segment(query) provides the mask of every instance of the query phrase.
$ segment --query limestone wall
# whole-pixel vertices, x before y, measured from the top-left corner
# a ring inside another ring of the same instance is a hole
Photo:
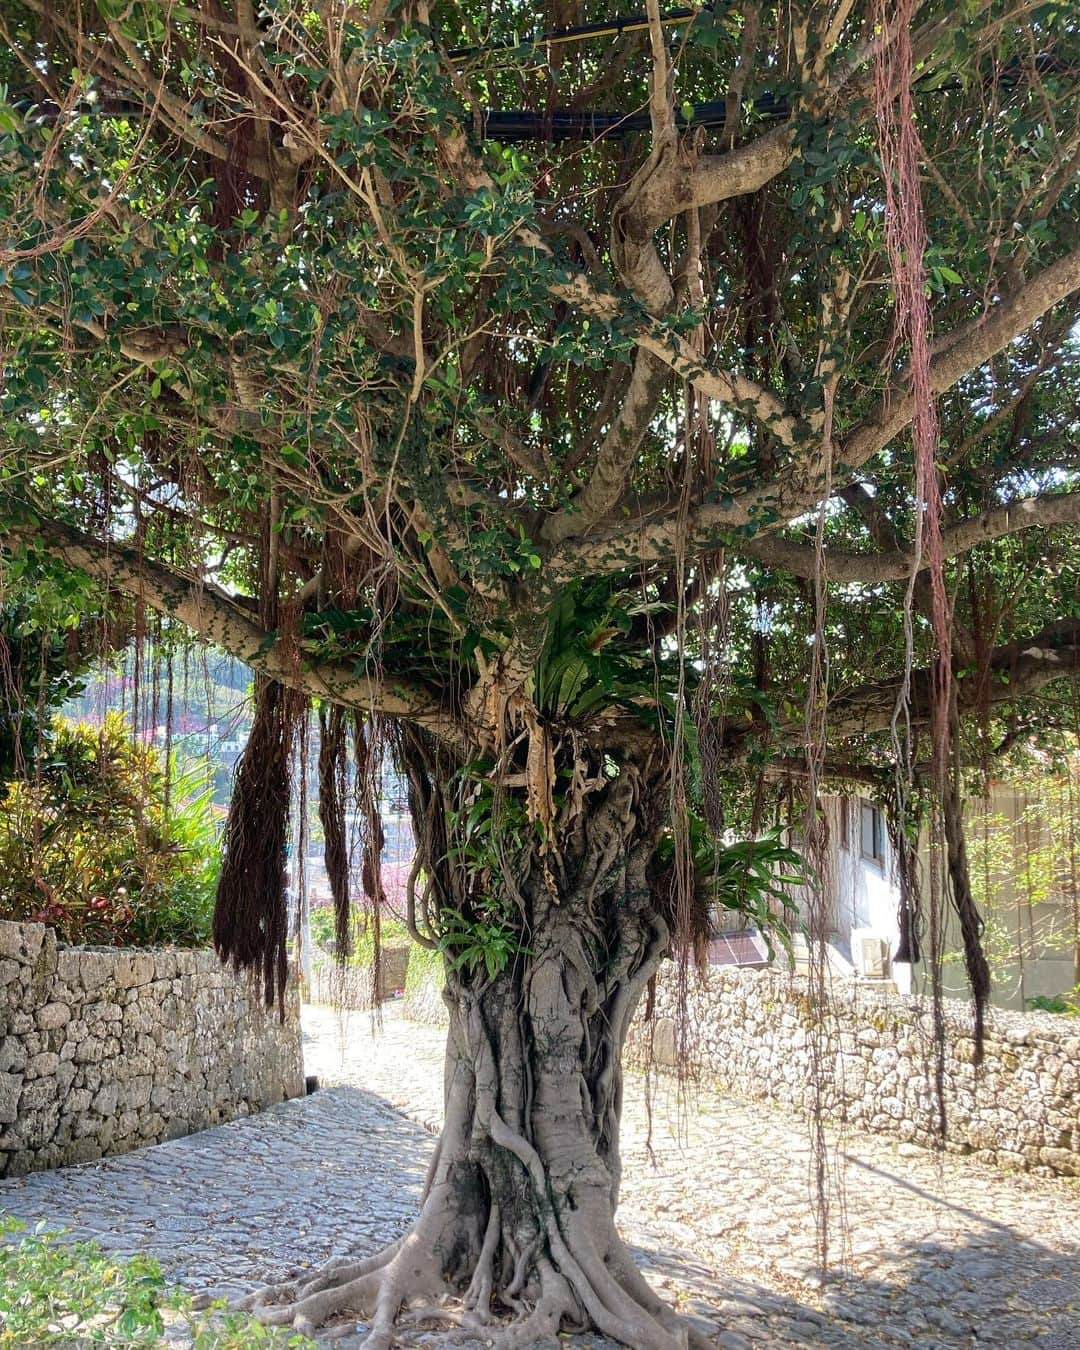
[[[290,1000],[284,1025],[263,1006],[257,990],[221,965],[212,952],[59,947],[52,930],[42,925],[0,922],[0,1176],[87,1161],[186,1134],[248,1113],[304,1091],[297,999]]]
[[[309,982],[308,999],[311,1003],[350,1009],[371,1009],[376,1001],[373,996],[373,972],[370,964],[338,964],[331,958],[324,958],[313,965]],[[380,953],[379,1003],[385,1002],[404,988],[410,952],[408,947],[385,947]]]
[[[1014,1170],[1080,1176],[1080,1020],[1050,1014],[989,1011],[984,1063],[975,1069],[970,1010],[961,1001],[947,1001],[945,1080],[948,1148]],[[928,1008],[909,999],[839,982],[830,993],[830,1010],[817,1037],[822,1053],[822,1105],[829,1116],[866,1129],[927,1145],[933,1141],[932,1026]],[[705,989],[692,976],[688,1004],[687,1044],[691,1059],[710,1077],[742,1097],[773,1099],[806,1112],[814,1107],[812,1017],[805,980],[772,972],[712,968]],[[651,1043],[656,1062],[674,1061],[677,1001],[675,981],[668,972],[659,977],[654,1018],[634,1023],[627,1053],[641,1063]]]
[[[445,983],[442,959],[438,952],[424,949],[414,944],[410,950],[402,1009],[404,1016],[409,1020],[429,1025],[443,1027],[448,1026],[449,1018],[448,1008],[442,997]]]

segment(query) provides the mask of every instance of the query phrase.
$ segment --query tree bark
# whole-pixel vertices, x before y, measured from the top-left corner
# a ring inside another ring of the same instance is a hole
[[[416,1223],[404,1240],[373,1261],[339,1264],[304,1285],[267,1291],[255,1305],[264,1321],[309,1329],[350,1312],[371,1319],[367,1347],[389,1347],[396,1318],[444,1318],[485,1331],[504,1347],[535,1346],[567,1329],[594,1329],[638,1350],[670,1350],[704,1342],[662,1304],[636,1269],[614,1226],[621,1176],[619,1133],[623,1084],[621,1054],[628,1026],[643,990],[669,945],[669,930],[651,878],[668,792],[660,757],[649,752],[614,767],[611,756],[589,755],[592,774],[566,793],[546,847],[531,825],[528,842],[499,876],[487,875],[484,913],[514,915],[521,947],[498,973],[462,961],[450,947],[444,996],[451,1012],[445,1067],[445,1122]],[[424,868],[443,901],[464,913],[459,860],[448,861],[445,841],[453,836],[453,813],[420,829],[422,847],[436,845]],[[442,782],[442,792],[425,794],[427,810],[460,798]]]

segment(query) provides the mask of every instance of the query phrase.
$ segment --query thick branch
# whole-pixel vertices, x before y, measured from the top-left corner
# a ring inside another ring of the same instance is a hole
[[[1080,522],[1080,491],[1030,498],[988,511],[945,530],[942,535],[943,556],[950,557],[968,551],[981,543],[1035,527],[1049,527]],[[827,549],[825,553],[825,573],[832,582],[875,584],[900,580],[910,575],[915,560],[910,553],[899,549],[873,554],[865,554]],[[816,572],[816,554],[812,546],[764,535],[734,549],[771,566],[782,568],[796,576],[809,577]],[[929,557],[920,558],[920,569],[929,567]]]
[[[1050,309],[1080,288],[1080,252],[1080,247],[1054,262],[944,342],[930,366],[932,388],[939,395],[999,353]],[[700,505],[689,515],[683,547],[688,554],[711,550],[724,543],[739,540],[749,525],[761,530],[779,528],[815,507],[826,489],[826,479],[818,455],[810,467],[800,458],[774,478],[729,498]],[[627,521],[619,530],[561,550],[552,563],[560,574],[575,575],[584,570],[617,571],[627,566],[628,547],[638,563],[674,557],[680,523],[674,512],[657,519]],[[857,470],[907,427],[916,409],[910,389],[897,389],[881,400],[878,411],[846,438],[834,457],[845,480],[852,481]]]
[[[1052,308],[1080,288],[1080,246],[1028,280],[992,308],[947,340],[931,362],[930,375],[934,394],[943,393],[999,352]],[[885,446],[911,422],[915,411],[914,395],[909,388],[888,390],[874,414],[845,438],[837,458],[849,470],[857,469]]]
[[[566,511],[549,518],[543,532],[544,543],[557,544],[574,535],[583,534],[597,521],[613,510],[629,490],[631,471],[636,461],[642,440],[655,414],[658,400],[668,374],[667,367],[646,351],[638,351],[627,392],[613,423],[601,442],[590,478]]]
[[[637,199],[644,228],[651,233],[682,211],[723,202],[732,198],[756,192],[787,169],[795,155],[794,123],[786,121],[765,134],[722,155],[702,156],[692,173],[676,172],[655,174]]]
[[[1055,680],[1080,674],[1080,620],[1070,618],[1054,623],[1033,636],[993,649],[989,664],[989,678],[983,686],[978,672],[956,677],[958,707],[962,714],[974,711],[984,699],[990,705],[1009,704],[1029,697]],[[871,683],[838,695],[830,704],[827,723],[830,740],[884,731],[889,727],[902,682],[898,679]],[[928,669],[912,673],[910,707],[913,722],[928,722],[932,704],[932,675]],[[801,719],[781,731],[781,739],[796,740],[805,733]]]
[[[770,432],[776,439],[789,448],[795,446],[797,438],[795,419],[787,412],[782,401],[773,391],[740,373],[710,368],[684,339],[672,336],[663,339],[647,332],[634,337],[638,347],[656,356],[707,398],[735,408]]]
[[[36,527],[17,527],[0,541],[0,549],[9,540],[42,545],[67,564],[179,620],[200,638],[221,648],[255,670],[285,685],[342,705],[410,720],[445,738],[453,735],[452,719],[442,712],[432,694],[414,683],[357,675],[351,666],[323,661],[311,666],[296,657],[276,634],[265,631],[234,597],[212,583],[181,574],[139,554],[129,546],[101,540],[56,520],[41,520]]]
[[[797,155],[795,106],[788,119],[767,132],[723,154],[701,156],[689,171],[674,155],[644,184],[636,199],[639,227],[650,234],[684,211],[714,204],[759,191],[788,168]],[[846,113],[859,106],[873,86],[873,70],[868,69],[879,41],[894,41],[895,30],[888,36],[865,44],[831,76],[827,70],[829,58],[836,52],[851,5],[840,4],[823,36],[814,57],[813,88],[804,93],[804,105],[824,120],[842,106]],[[971,20],[970,12],[961,11],[925,25],[912,38],[912,55],[916,64],[926,59],[949,31],[963,20]],[[989,0],[981,0],[980,11],[989,7]]]

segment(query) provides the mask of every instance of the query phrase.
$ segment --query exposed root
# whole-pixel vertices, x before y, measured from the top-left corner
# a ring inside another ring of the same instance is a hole
[[[615,1248],[608,1258],[608,1263],[617,1282],[653,1317],[667,1329],[675,1334],[686,1334],[690,1350],[714,1350],[708,1338],[681,1318],[657,1296],[633,1261],[621,1240],[617,1240]]]
[[[472,1326],[472,1321],[466,1313],[456,1309],[439,1305],[422,1305],[411,1308],[397,1320],[404,1324],[419,1325],[430,1322],[448,1322],[457,1327]]]
[[[501,1211],[498,1203],[492,1203],[482,1247],[470,1284],[464,1298],[464,1308],[473,1312],[475,1322],[482,1324],[490,1320],[490,1302],[493,1290],[494,1274],[494,1258],[501,1231]]]
[[[326,1288],[290,1303],[279,1305],[256,1304],[253,1311],[258,1320],[268,1325],[293,1327],[298,1330],[306,1331],[346,1312],[364,1315],[375,1302],[380,1289],[380,1275],[376,1273],[344,1282],[336,1286]]]
[[[281,1284],[241,1300],[261,1322],[310,1334],[327,1323],[349,1318],[340,1334],[346,1334],[357,1319],[370,1323],[363,1350],[392,1350],[395,1323],[443,1322],[493,1338],[498,1350],[521,1350],[557,1340],[559,1333],[591,1326],[637,1350],[707,1350],[708,1341],[665,1306],[638,1271],[624,1245],[610,1229],[602,1258],[586,1210],[561,1226],[552,1220],[545,1245],[539,1237],[518,1252],[510,1281],[501,1290],[496,1287],[496,1255],[501,1228],[501,1211],[493,1204],[468,1289],[462,1301],[453,1307],[430,1240],[422,1242],[420,1234],[430,1227],[422,1222],[404,1240],[364,1261],[336,1258],[308,1279]],[[508,1326],[492,1328],[499,1319],[492,1302],[516,1314]],[[505,1140],[514,1134],[504,1125],[495,1125]]]
[[[686,1350],[689,1341],[688,1328],[681,1324],[669,1331],[614,1280],[598,1257],[588,1232],[579,1224],[574,1224],[569,1241],[564,1235],[553,1213],[548,1213],[546,1225],[550,1250],[559,1269],[595,1326],[603,1333],[637,1350]],[[543,1165],[534,1147],[518,1132],[511,1128],[492,1110],[489,1125],[492,1139],[517,1157],[528,1172],[538,1196],[546,1194],[546,1180]]]
[[[616,971],[613,1006],[586,960],[562,960],[572,934],[559,920],[527,966],[477,993],[449,975],[451,1022],[447,1051],[445,1128],[427,1173],[418,1218],[408,1237],[368,1260],[344,1259],[244,1301],[266,1323],[311,1333],[318,1324],[367,1322],[366,1350],[391,1350],[397,1324],[449,1323],[507,1350],[555,1344],[569,1330],[594,1330],[634,1350],[703,1350],[707,1343],[658,1298],[638,1271],[615,1230],[614,1213],[618,1197],[619,1050],[639,980],[653,968],[666,928],[640,960],[644,935],[633,928],[618,950],[632,953]],[[607,852],[620,829],[601,831]],[[528,1053],[529,1037],[543,1046],[543,1052]],[[523,1026],[523,1005],[531,1021]]]
[[[525,1350],[542,1342],[555,1340],[563,1320],[576,1314],[577,1304],[569,1284],[547,1261],[540,1263],[541,1296],[534,1309],[523,1318],[516,1321],[497,1336],[494,1342],[498,1350]]]
[[[431,1243],[420,1236],[429,1226],[421,1222],[409,1236],[365,1261],[334,1259],[304,1282],[295,1281],[266,1289],[241,1301],[261,1322],[312,1334],[316,1328],[343,1318],[369,1321],[364,1350],[391,1350],[395,1323],[444,1322],[491,1337],[498,1316],[491,1303],[514,1310],[514,1321],[493,1333],[497,1350],[522,1350],[556,1340],[560,1331],[591,1326],[637,1350],[707,1350],[709,1342],[662,1302],[638,1271],[624,1245],[610,1229],[600,1256],[595,1232],[586,1210],[559,1226],[552,1217],[546,1245],[538,1237],[518,1252],[510,1282],[501,1290],[496,1287],[496,1255],[501,1230],[501,1213],[493,1204],[466,1295],[456,1307],[447,1302],[449,1293]],[[508,1142],[514,1132],[498,1123],[495,1130]]]
[[[308,1335],[322,1325],[346,1315],[370,1320],[369,1333],[363,1343],[367,1350],[388,1350],[393,1342],[393,1325],[404,1303],[413,1299],[441,1297],[448,1292],[431,1253],[424,1250],[415,1231],[390,1248],[363,1262],[340,1260],[328,1263],[316,1276],[299,1286],[297,1282],[271,1287],[241,1301],[265,1325],[289,1327]],[[453,1311],[430,1308],[432,1315],[454,1321]]]
[[[335,1257],[328,1261],[313,1274],[263,1287],[233,1301],[232,1307],[241,1310],[253,1310],[261,1306],[275,1304],[296,1303],[322,1290],[333,1288],[344,1282],[350,1282],[379,1270],[390,1263],[400,1250],[405,1241],[403,1237],[370,1257],[358,1260],[353,1257]]]

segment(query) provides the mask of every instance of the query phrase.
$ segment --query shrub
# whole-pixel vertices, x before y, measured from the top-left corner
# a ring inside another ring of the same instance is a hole
[[[351,950],[347,964],[365,966],[372,964],[374,951],[374,933],[371,913],[355,907],[350,914]],[[332,906],[322,906],[311,911],[310,928],[313,944],[317,950],[316,961],[326,962],[332,959],[335,948],[335,927],[334,912]],[[380,947],[411,945],[412,939],[403,921],[388,911],[380,914]]]
[[[0,1216],[0,1349],[33,1346],[156,1346],[162,1344],[166,1321],[187,1321],[185,1341],[194,1350],[244,1350],[257,1346],[309,1346],[314,1343],[295,1333],[273,1331],[245,1316],[226,1313],[221,1303],[198,1315],[192,1313],[189,1297],[168,1288],[158,1263],[141,1255],[127,1261],[116,1260],[93,1241],[65,1242],[63,1232],[37,1231],[14,1241],[26,1228],[20,1221]]]
[[[1080,983],[1068,991],[1056,996],[1036,996],[1025,1000],[1029,1009],[1073,1016],[1080,1016]]]
[[[134,742],[122,717],[110,712],[99,728],[58,720],[51,729],[47,753],[39,758],[32,776],[0,786],[0,917],[50,923],[66,941],[140,945],[163,944],[200,945],[208,941],[219,862],[219,832],[204,774],[198,770],[175,778],[167,794],[164,767],[154,748]]]

